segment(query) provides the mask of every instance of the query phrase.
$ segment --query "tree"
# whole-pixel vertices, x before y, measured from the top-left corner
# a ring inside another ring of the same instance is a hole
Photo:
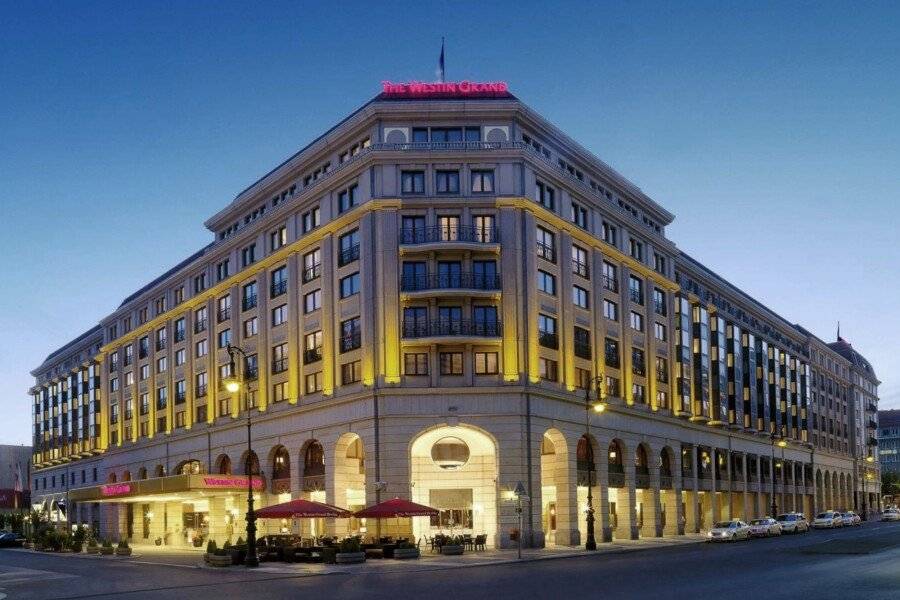
[[[900,495],[900,473],[890,472],[883,472],[881,479],[881,490],[883,495]]]

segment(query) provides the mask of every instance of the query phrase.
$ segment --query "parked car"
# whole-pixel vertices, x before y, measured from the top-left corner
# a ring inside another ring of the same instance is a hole
[[[783,533],[805,533],[809,531],[809,523],[803,514],[799,513],[787,513],[776,516],[776,520],[781,527]]]
[[[844,526],[854,526],[861,525],[861,517],[853,511],[847,511],[842,513],[843,521]]]
[[[768,537],[781,535],[782,529],[779,523],[775,519],[768,517],[759,519],[755,519],[750,522],[750,537]]]
[[[834,511],[827,511],[817,514],[813,522],[813,528],[819,529],[826,528],[835,528],[843,526],[843,519],[841,513]]]
[[[736,541],[740,539],[749,539],[750,535],[750,527],[745,523],[739,520],[725,521],[715,523],[713,527],[708,533],[708,541]]]
[[[881,520],[884,521],[900,521],[900,510],[896,509],[886,509],[882,515]]]
[[[16,533],[7,532],[0,534],[0,547],[21,547],[27,539],[20,534]]]

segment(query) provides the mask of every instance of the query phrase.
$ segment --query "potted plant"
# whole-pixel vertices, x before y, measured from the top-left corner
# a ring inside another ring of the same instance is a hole
[[[199,535],[197,535],[192,538],[192,543],[195,548],[199,548],[202,547],[203,543],[203,537]]]
[[[119,541],[115,550],[115,554],[118,556],[129,556],[132,554],[132,550],[128,544],[127,540],[124,539]]]
[[[440,547],[440,553],[444,555],[462,555],[464,551],[463,541],[461,536],[453,536],[447,538],[446,542]]]
[[[216,567],[227,567],[232,565],[232,559],[230,549],[223,548],[221,549],[216,549],[213,554],[210,555],[208,561],[211,566]]]
[[[157,546],[161,546],[163,542],[163,540],[161,537],[157,537],[156,539],[155,537],[154,544]]]
[[[247,552],[247,546],[242,537],[239,537],[235,545],[231,547],[232,565],[240,565],[244,563]]]
[[[112,544],[109,539],[104,539],[101,545],[99,553],[102,555],[110,555],[114,554],[114,549]]]
[[[92,537],[90,537],[87,542],[86,547],[86,552],[90,554],[94,554],[99,553],[99,547],[97,541]]]
[[[404,542],[399,544],[393,553],[393,558],[398,559],[416,559],[420,558],[420,552],[419,548],[408,542]]]
[[[206,552],[204,555],[204,562],[209,563],[210,556],[214,555],[218,548],[216,542],[213,540],[209,540],[207,543]]]
[[[339,549],[335,556],[335,562],[338,564],[349,564],[365,562],[366,557],[364,552],[361,547],[360,541],[358,537],[350,537],[341,541]]]

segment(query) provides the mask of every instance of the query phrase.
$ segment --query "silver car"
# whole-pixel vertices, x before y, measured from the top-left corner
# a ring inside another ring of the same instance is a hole
[[[776,520],[782,528],[782,533],[805,533],[809,531],[809,523],[803,514],[797,513],[786,513],[788,514],[777,515]]]
[[[884,510],[881,519],[883,521],[900,521],[900,510],[891,508]]]
[[[843,526],[852,526],[861,525],[861,517],[853,511],[849,511],[842,513]]]
[[[825,511],[816,515],[816,516],[813,522],[813,528],[817,529],[826,528],[835,528],[843,526],[843,519],[841,513],[834,511]]]
[[[779,523],[775,519],[768,517],[759,519],[755,519],[750,522],[750,537],[763,537],[778,536],[782,534],[782,529]]]
[[[740,539],[749,539],[750,535],[750,527],[745,523],[738,520],[732,521],[724,521],[715,523],[712,529],[708,532],[707,536],[709,542],[718,541],[736,541]]]

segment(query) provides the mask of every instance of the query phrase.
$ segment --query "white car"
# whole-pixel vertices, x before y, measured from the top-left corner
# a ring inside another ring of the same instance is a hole
[[[817,529],[843,527],[843,519],[840,513],[835,511],[826,511],[817,514],[813,522],[813,528]]]
[[[900,521],[900,510],[896,509],[886,509],[882,515],[881,520],[884,521]]]
[[[750,522],[750,537],[764,537],[777,536],[781,535],[782,531],[781,525],[774,519],[769,517],[759,519],[755,519]]]
[[[776,519],[782,529],[782,533],[805,533],[809,531],[809,523],[803,514],[797,513],[788,513],[777,516]]]
[[[750,527],[745,523],[738,520],[726,521],[715,523],[713,528],[708,533],[708,541],[736,541],[740,539],[749,539],[750,535]]]
[[[844,526],[854,526],[861,525],[861,517],[853,511],[847,511],[842,514]]]

